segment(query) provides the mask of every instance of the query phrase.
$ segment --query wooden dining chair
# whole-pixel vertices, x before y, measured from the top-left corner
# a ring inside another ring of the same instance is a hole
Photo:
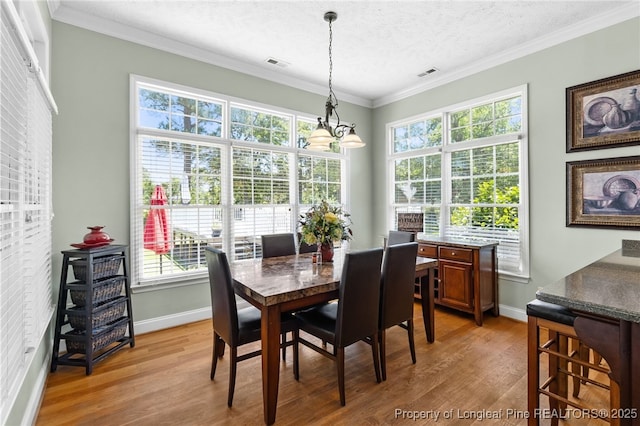
[[[386,329],[397,325],[406,330],[408,334],[408,339],[412,362],[416,363],[413,314],[414,296],[415,269],[418,246],[418,242],[391,245],[386,248],[382,268],[382,274],[380,282],[379,343],[382,380],[386,380]]]
[[[415,233],[411,232],[402,231],[390,230],[388,235],[387,242],[387,246],[406,243],[416,241],[416,237]]]
[[[262,252],[262,257],[267,258],[280,256],[295,255],[296,253],[295,242],[293,233],[281,233],[279,234],[269,234],[261,236]]]
[[[220,250],[210,247],[205,247],[205,254],[209,275],[213,320],[213,349],[210,379],[214,381],[218,358],[223,356],[225,344],[229,345],[231,354],[229,379],[228,406],[232,406],[234,393],[237,363],[241,361],[261,355],[261,349],[238,356],[238,347],[252,342],[261,341],[261,312],[252,306],[238,310],[232,284],[232,278],[226,254]],[[293,340],[281,345],[283,351],[294,342],[297,337],[297,324],[294,318],[289,314],[283,314],[281,318],[281,331],[283,335],[287,332],[293,332]],[[297,364],[297,353],[294,353],[294,364]]]
[[[294,342],[294,354],[298,352],[300,343],[329,358],[336,362],[341,406],[346,404],[344,379],[345,367],[345,347],[367,338],[372,341],[372,353],[377,383],[381,382],[379,366],[378,331],[379,287],[383,251],[379,248],[348,253],[345,255],[339,289],[339,298],[337,303],[330,303],[304,310],[295,314],[300,329],[326,342],[333,347],[331,352],[299,336]],[[299,381],[299,365],[294,358],[294,377]]]

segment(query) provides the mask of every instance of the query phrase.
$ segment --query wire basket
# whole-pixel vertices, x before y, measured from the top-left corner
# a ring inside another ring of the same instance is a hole
[[[120,295],[121,294],[123,285],[126,279],[126,276],[118,276],[106,280],[94,283],[91,287],[92,295],[92,303],[94,306],[97,304],[108,301]],[[77,306],[83,307],[86,303],[87,289],[71,289],[70,294],[72,302]],[[88,284],[84,284],[85,287]]]
[[[101,304],[93,309],[92,315],[91,330],[113,322],[122,317],[126,306],[126,298],[122,296],[115,300]],[[78,330],[86,330],[86,318],[85,309],[81,307],[74,307],[67,312],[69,322],[72,328]]]
[[[112,343],[122,339],[125,335],[128,325],[127,321],[125,321],[112,328],[108,328],[104,331],[98,331],[98,333],[93,336],[91,344],[92,344],[91,353],[92,353],[104,348]],[[72,353],[86,353],[84,340],[75,340],[67,339],[66,344],[67,352]],[[86,331],[82,330],[73,330],[66,335],[79,336],[84,336]]]
[[[106,256],[101,258],[97,258],[93,260],[93,280],[97,280],[113,276],[118,274],[122,260],[122,256]],[[75,260],[70,262],[73,268],[73,272],[76,280],[86,281],[87,264],[87,260]]]

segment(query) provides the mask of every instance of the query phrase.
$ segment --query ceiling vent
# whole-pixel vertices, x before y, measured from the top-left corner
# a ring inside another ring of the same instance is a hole
[[[438,69],[434,67],[432,67],[422,72],[417,75],[419,77],[424,77],[428,75],[432,74],[438,71]]]
[[[290,64],[284,61],[276,59],[272,57],[270,57],[266,59],[265,62],[271,65],[274,65],[279,67],[284,68],[288,67]]]

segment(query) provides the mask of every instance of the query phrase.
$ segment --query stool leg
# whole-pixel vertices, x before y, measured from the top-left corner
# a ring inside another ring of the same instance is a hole
[[[620,394],[620,390],[619,385],[615,381],[610,379],[610,384],[609,382],[610,390],[610,413],[615,410],[619,410],[621,406]],[[620,426],[621,422],[619,417],[615,418],[610,418],[610,424],[613,426]],[[602,358],[599,354],[597,360],[599,360]],[[595,351],[593,355],[596,355]]]
[[[558,364],[558,369],[556,375],[556,379],[558,382],[558,395],[559,395],[566,399],[568,396],[568,375],[560,371],[568,371],[568,360],[561,358],[557,360]],[[558,352],[564,355],[569,355],[569,341],[568,337],[562,334],[557,334],[558,348]],[[558,402],[559,408],[564,411],[567,407],[567,404],[563,402]]]
[[[539,419],[536,411],[539,407],[539,395],[538,391],[539,387],[540,374],[539,367],[539,343],[540,339],[539,334],[539,329],[536,317],[529,316],[528,319],[528,338],[527,342],[528,347],[527,351],[528,375],[528,409],[529,415],[528,422],[528,426],[539,426]]]
[[[553,378],[548,389],[550,393],[557,395],[562,395],[561,390],[562,388],[560,375],[559,371],[560,365],[558,361],[558,357],[550,354],[548,356],[548,363],[549,377]],[[558,417],[560,413],[561,406],[558,400],[550,396],[549,399],[549,406],[552,415],[551,420],[551,426],[558,426]],[[559,342],[559,333],[550,329],[548,330],[549,340],[553,342],[549,349],[558,352],[562,352]]]
[[[572,380],[573,382],[573,390],[572,394],[576,399],[579,395],[582,380],[581,382],[580,376],[583,374],[583,369],[584,367],[577,363],[571,362],[572,366],[571,371],[577,376],[573,376]],[[571,342],[572,358],[576,357],[580,360],[584,361],[583,352],[583,344],[576,339],[571,338]]]

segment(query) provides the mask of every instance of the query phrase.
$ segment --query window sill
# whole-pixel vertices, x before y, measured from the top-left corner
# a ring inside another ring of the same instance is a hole
[[[208,285],[208,276],[206,272],[204,273],[200,273],[188,276],[167,278],[144,281],[131,287],[131,292],[134,294],[150,292],[180,287],[195,285]]]

